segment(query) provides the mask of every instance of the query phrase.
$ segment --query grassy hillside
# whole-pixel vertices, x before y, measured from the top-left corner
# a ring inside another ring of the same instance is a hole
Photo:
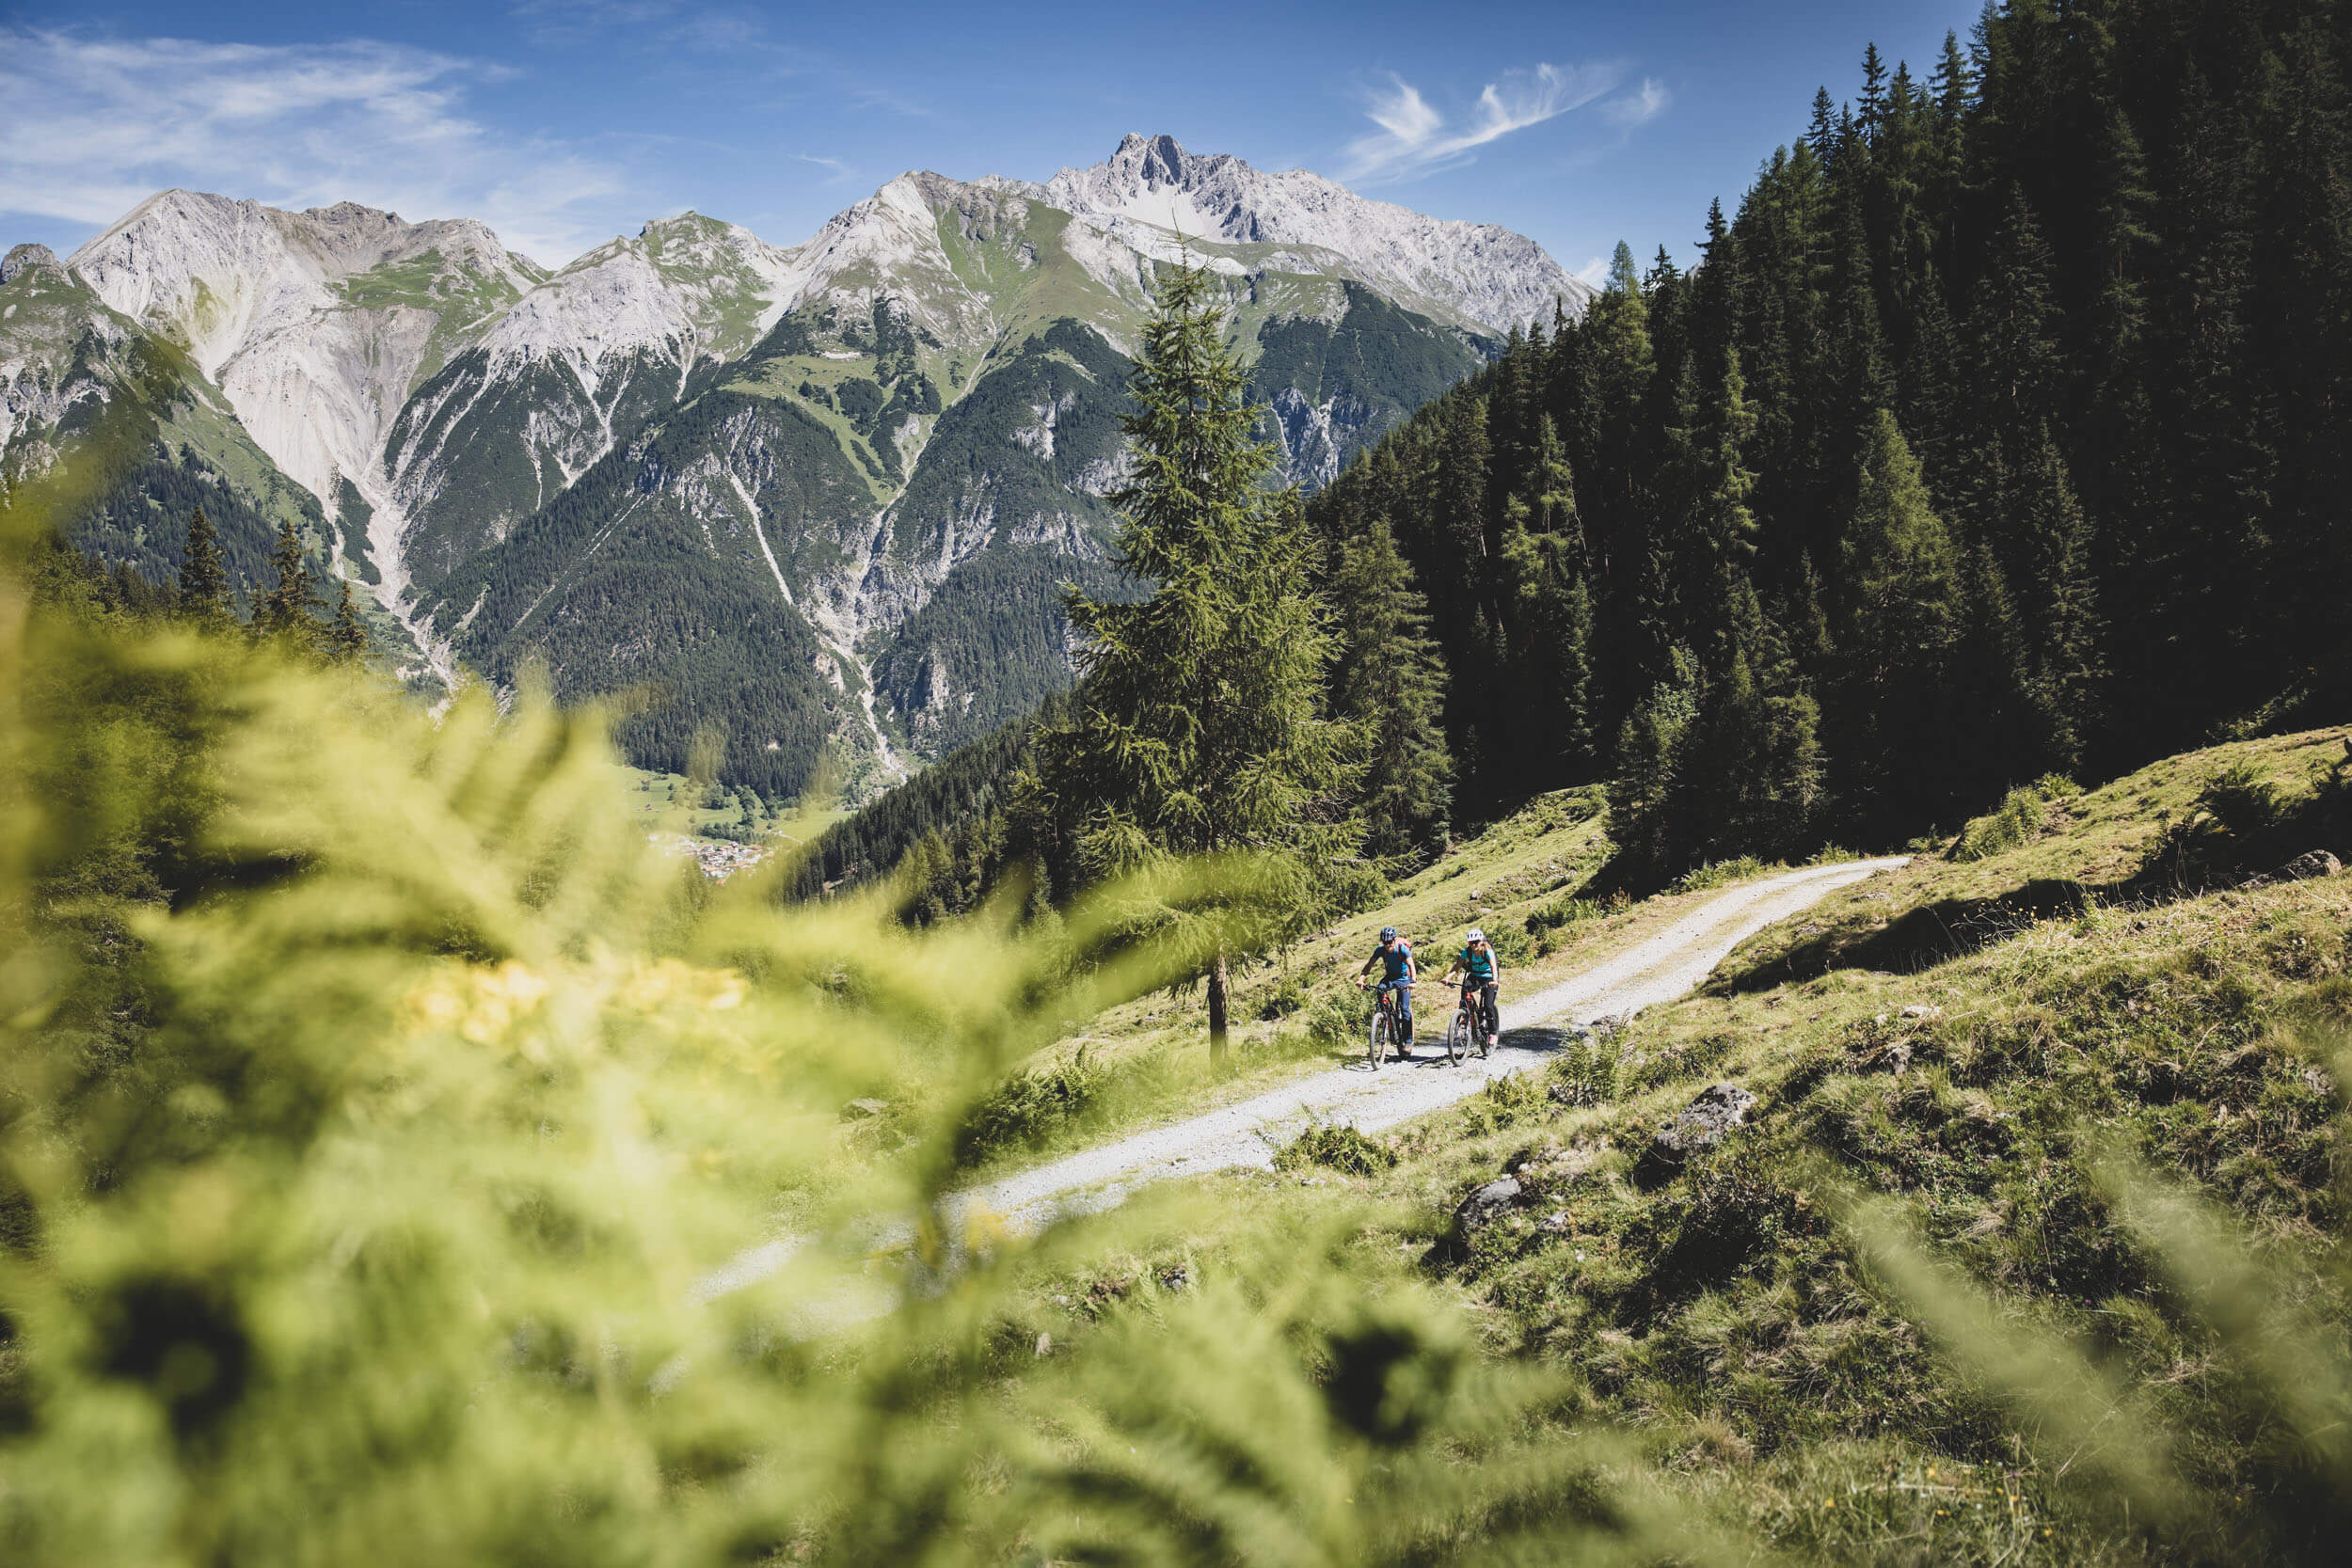
[[[1385,1137],[1358,1173],[1226,1178],[1233,1233],[1356,1214],[1352,1264],[1373,1282],[1417,1269],[1447,1280],[1492,1356],[1571,1373],[1583,1415],[1624,1424],[1681,1492],[1756,1544],[1832,1561],[2078,1562],[2317,1560],[2346,1506],[2345,1323],[2342,1031],[2352,1022],[2352,877],[2264,879],[2293,853],[2352,840],[2352,733],[2339,728],[2176,756],[2095,790],[2030,790],[1943,852],[1840,894],[1735,951],[1700,992],[1597,1042],[1565,1038],[1551,1067]],[[1652,1135],[1716,1083],[1758,1097],[1722,1145],[1678,1163],[1652,1152]],[[1385,917],[1407,926],[1483,909],[1490,930],[1527,903],[1518,884],[1473,905],[1440,866]],[[1491,1224],[1462,1229],[1456,1204],[1509,1172],[1519,1185]]]

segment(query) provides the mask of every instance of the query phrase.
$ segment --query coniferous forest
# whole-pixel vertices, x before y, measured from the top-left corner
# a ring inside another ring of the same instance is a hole
[[[1546,323],[1344,474],[1311,509],[1341,554],[1388,529],[1412,569],[1452,681],[1444,714],[1463,806],[1480,814],[1543,788],[1613,775],[1632,844],[1666,860],[1794,849],[1831,834],[1883,843],[1946,826],[2044,771],[2106,773],[2227,731],[2339,710],[2349,687],[2345,634],[2352,215],[2349,14],[2328,4],[2213,3],[2008,5],[1922,71],[1867,53],[1852,98],[1819,94],[1804,135],[1769,159],[1733,214],[1708,213],[1701,264],[1639,266],[1621,245],[1604,293],[1581,320]]]
[[[2316,0],[2017,1],[1915,66],[1867,50],[1848,98],[1823,89],[1732,211],[1708,211],[1696,266],[1618,249],[1604,290],[1582,316],[1530,324],[1488,368],[1425,407],[1310,500],[1317,580],[1336,626],[1332,708],[1367,731],[1361,804],[1375,854],[1410,854],[1545,789],[1607,779],[1628,875],[1663,875],[1715,857],[1801,854],[1825,843],[1891,844],[1957,825],[2013,786],[2050,773],[2105,776],[2184,746],[2331,717],[2352,693],[2342,593],[2351,574],[2352,384],[2352,11]],[[898,834],[829,840],[818,859],[826,879],[882,868],[932,830],[1007,860],[1023,846],[905,801]],[[975,886],[974,870],[933,843],[938,877]]]

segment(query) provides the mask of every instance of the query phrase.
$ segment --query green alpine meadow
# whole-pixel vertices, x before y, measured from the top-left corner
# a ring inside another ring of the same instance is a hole
[[[26,1568],[897,1568],[923,1565],[2317,1568],[2352,1540],[2352,7],[2342,0],[2007,0],[1960,7],[1233,8],[1154,14],[913,4],[889,16],[650,5],[356,6],[332,29],[219,6],[31,6],[0,24],[0,224],[27,236],[0,261],[0,1563]]]

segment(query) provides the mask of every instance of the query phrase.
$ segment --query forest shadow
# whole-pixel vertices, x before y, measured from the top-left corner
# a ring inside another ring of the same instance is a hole
[[[2308,796],[2287,797],[2237,768],[2222,773],[2202,789],[2190,812],[2156,838],[2130,875],[2099,883],[2065,878],[2036,878],[1999,894],[1917,905],[1873,929],[1831,928],[1730,979],[1724,991],[1740,995],[1817,978],[1836,969],[1911,973],[1974,954],[2047,920],[2077,917],[2093,908],[2151,909],[2232,888],[2257,887],[2312,873],[2295,868],[2300,857],[2352,850],[2352,740],[2345,740],[2345,755]]]
[[[2094,905],[2157,903],[2157,883],[2138,876],[2108,883],[2090,883],[2069,879],[2035,879],[2004,893],[1985,897],[1946,899],[1915,907],[1878,928],[1828,930],[1733,978],[1727,988],[1731,993],[1748,993],[1817,978],[1836,969],[1909,973],[1962,958],[2001,942],[2043,920],[2077,916]],[[2193,896],[2188,889],[2173,889],[2170,897]]]

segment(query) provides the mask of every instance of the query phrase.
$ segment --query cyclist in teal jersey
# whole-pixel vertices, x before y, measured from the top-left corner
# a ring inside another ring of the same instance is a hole
[[[1403,941],[1394,926],[1382,928],[1379,944],[1359,972],[1359,990],[1364,984],[1364,978],[1376,964],[1383,968],[1383,976],[1375,991],[1395,991],[1397,998],[1399,1038],[1397,1056],[1409,1059],[1412,1036],[1411,993],[1418,974],[1410,943]]]
[[[1478,1025],[1485,1034],[1489,1049],[1499,1042],[1499,958],[1481,927],[1471,927],[1467,934],[1466,944],[1441,984],[1460,978],[1466,992],[1476,991]]]

